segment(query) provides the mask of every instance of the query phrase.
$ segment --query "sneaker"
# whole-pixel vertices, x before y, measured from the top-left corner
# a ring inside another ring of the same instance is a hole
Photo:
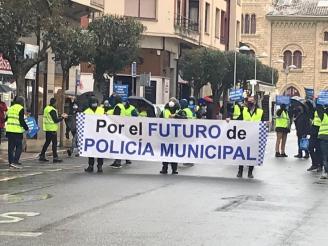
[[[129,160],[126,160],[126,165],[129,165],[133,163]]]
[[[323,167],[321,166],[320,165],[317,169],[317,172],[321,173],[323,171]]]
[[[117,169],[122,168],[122,165],[118,163],[113,163],[111,166],[112,168]]]
[[[70,158],[72,155],[72,151],[71,150],[67,150],[67,153]]]
[[[285,154],[287,153],[283,153],[282,155],[281,153],[281,157],[286,158],[289,156]]]
[[[9,163],[9,167],[17,169],[22,169],[22,166],[20,166],[16,164],[12,164],[14,163],[10,164]]]
[[[176,171],[172,171],[172,175],[177,175],[179,173]]]
[[[308,154],[303,157],[305,159],[309,159],[310,157]]]
[[[60,159],[55,158],[57,159],[53,159],[53,163],[60,163],[64,161]]]
[[[160,174],[167,174],[169,172],[162,170],[161,169]]]
[[[278,152],[276,152],[275,155],[275,157],[282,157],[282,155]]]
[[[311,167],[306,170],[308,171],[313,171],[318,169],[318,166],[312,165]]]
[[[39,160],[41,162],[49,162],[49,160],[44,157],[40,157]]]
[[[324,174],[323,172],[320,178],[321,179],[327,179],[328,177],[328,173],[324,172]]]

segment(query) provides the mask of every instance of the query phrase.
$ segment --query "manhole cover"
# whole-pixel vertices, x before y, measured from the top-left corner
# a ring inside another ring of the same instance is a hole
[[[17,203],[33,201],[37,201],[46,200],[52,198],[52,195],[48,194],[44,194],[28,195],[17,195],[3,194],[5,195],[0,195],[0,204],[3,203]]]

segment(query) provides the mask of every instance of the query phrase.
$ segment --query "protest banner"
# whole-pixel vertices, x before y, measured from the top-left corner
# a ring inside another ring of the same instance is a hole
[[[276,96],[276,105],[280,105],[285,104],[287,106],[289,106],[291,103],[291,98],[288,96]]]
[[[258,122],[232,121],[229,122],[216,120],[196,120],[149,118],[141,117],[127,117],[100,115],[90,115],[81,114],[77,115],[78,139],[80,155],[84,157],[91,157],[134,160],[164,162],[205,163],[237,165],[246,165],[255,166],[263,164],[265,149],[267,138],[267,127],[265,122]]]
[[[38,132],[40,128],[38,126],[36,122],[35,118],[30,116],[31,117],[26,118],[25,121],[29,129],[27,132],[27,136],[30,138],[33,138]]]
[[[128,97],[128,85],[122,85],[114,84],[114,88],[113,90],[115,94],[116,92],[116,94],[121,96],[123,102],[127,101]]]
[[[244,93],[243,89],[232,89],[230,90],[229,91],[229,100],[235,102],[242,102],[244,99],[243,93]]]
[[[326,90],[322,90],[324,91],[320,91],[317,101],[317,104],[321,105],[325,106],[323,105],[328,105],[328,91]]]
[[[304,88],[305,92],[305,96],[306,94],[305,98],[311,100],[313,100],[314,96],[314,89],[308,88]]]

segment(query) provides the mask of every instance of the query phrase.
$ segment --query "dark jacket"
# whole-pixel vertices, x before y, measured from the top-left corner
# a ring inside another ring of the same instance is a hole
[[[305,113],[301,113],[296,117],[294,121],[296,129],[297,135],[298,137],[302,137],[311,133],[311,124],[309,115]]]

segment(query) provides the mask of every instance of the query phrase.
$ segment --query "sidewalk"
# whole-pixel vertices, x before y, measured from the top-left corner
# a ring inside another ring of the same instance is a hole
[[[35,139],[27,139],[26,142],[26,151],[23,151],[22,155],[21,156],[21,161],[28,160],[32,160],[38,158],[38,154],[39,154],[41,150],[45,140],[43,139],[33,140]],[[0,146],[0,165],[3,164],[7,164],[8,162],[7,157],[8,159],[8,153],[7,155],[8,147],[8,142],[4,140]],[[66,154],[66,151],[68,147],[69,147],[71,143],[71,139],[67,140],[66,138],[64,141],[64,147],[60,148],[58,148],[58,155],[62,155]],[[48,152],[46,152],[47,157],[48,156],[52,156],[51,148],[51,144],[48,148]]]

